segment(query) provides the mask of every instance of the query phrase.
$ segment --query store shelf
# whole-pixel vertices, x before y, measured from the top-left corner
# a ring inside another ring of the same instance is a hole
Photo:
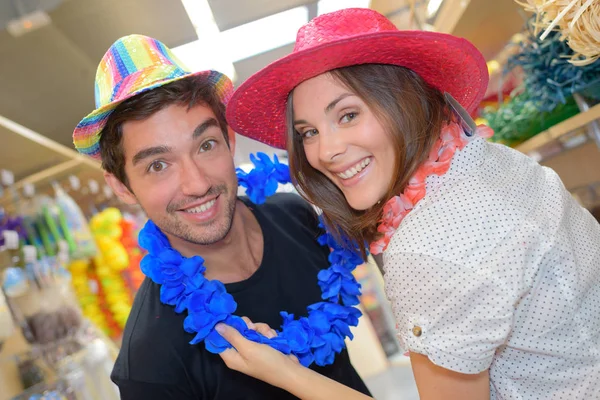
[[[598,104],[586,111],[578,114],[540,133],[515,148],[524,153],[530,153],[555,140],[570,133],[576,129],[580,128],[593,121],[600,118],[600,104]]]
[[[49,188],[52,181],[66,180],[71,174],[79,177],[81,182],[85,179],[102,180],[102,170],[99,162],[80,154],[73,149],[52,140],[11,120],[0,115],[0,136],[6,145],[0,147],[0,169],[5,169],[13,172],[15,181],[11,188],[18,192],[27,184],[33,184],[38,192]],[[8,207],[14,204],[13,190],[5,190],[4,194],[0,194],[0,207]]]
[[[506,45],[514,34],[521,31],[528,15],[519,4],[512,0],[445,0],[442,4],[434,23],[434,29],[439,32],[447,33],[467,39],[479,49],[487,60],[494,58]]]

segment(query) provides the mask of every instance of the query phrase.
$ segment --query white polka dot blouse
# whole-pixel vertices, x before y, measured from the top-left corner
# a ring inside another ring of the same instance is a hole
[[[600,399],[600,225],[566,190],[556,173],[512,149],[475,137],[463,150],[456,153],[450,169],[445,175],[428,177],[426,195],[401,223],[384,254],[385,287],[397,320],[399,340],[406,350],[426,355],[433,363],[450,370],[473,375],[489,368],[491,398],[527,400]]]

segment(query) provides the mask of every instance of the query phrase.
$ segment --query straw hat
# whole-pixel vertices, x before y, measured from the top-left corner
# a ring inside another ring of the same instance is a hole
[[[449,93],[470,113],[477,107],[484,95],[488,82],[487,66],[481,53],[467,40],[445,34],[421,31],[400,31],[387,18],[373,10],[353,8],[322,15],[312,20],[298,31],[295,48],[292,53],[272,63],[249,78],[235,91],[228,105],[227,114],[228,123],[238,133],[278,148],[286,148],[286,104],[289,93],[302,82],[336,68],[369,63],[399,65],[413,70],[427,82],[441,91]]]
[[[210,70],[191,73],[175,56],[167,46],[155,39],[141,35],[131,35],[119,39],[111,46],[103,57],[97,69],[95,81],[95,93],[96,109],[80,121],[73,133],[73,141],[76,148],[80,153],[88,155],[96,159],[100,159],[100,150],[99,143],[101,132],[104,127],[109,116],[120,103],[138,94],[176,81],[194,76],[205,76],[208,84],[214,87],[216,92],[222,103],[226,104],[233,91],[233,86],[229,78],[219,72]]]

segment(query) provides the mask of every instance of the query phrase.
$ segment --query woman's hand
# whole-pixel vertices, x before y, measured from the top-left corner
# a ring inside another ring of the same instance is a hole
[[[369,400],[369,397],[300,365],[296,357],[292,356],[287,356],[267,345],[255,343],[246,339],[234,328],[220,323],[215,329],[236,349],[228,349],[220,354],[228,367],[283,389],[304,400],[328,400],[333,399],[356,400]],[[273,337],[277,334],[267,324],[254,324],[248,319],[244,318],[249,327],[268,337]]]
[[[277,336],[277,332],[271,328],[268,324],[262,323],[255,323],[251,321],[248,317],[242,317],[242,318],[246,323],[249,329],[251,329],[256,331],[269,339]]]
[[[223,324],[218,324],[216,329],[228,342],[234,346],[234,349],[228,349],[220,354],[221,357],[229,368],[243,373],[278,387],[286,389],[286,384],[290,384],[295,372],[299,368],[303,368],[298,362],[297,358],[292,355],[288,356],[266,345],[253,342],[246,339],[233,327]],[[250,321],[245,319],[249,327],[269,338],[275,337],[276,333],[266,324],[259,323],[255,324]]]

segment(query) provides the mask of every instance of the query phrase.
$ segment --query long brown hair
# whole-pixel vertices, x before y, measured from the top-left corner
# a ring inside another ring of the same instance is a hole
[[[364,258],[366,258],[366,245],[378,238],[377,223],[381,218],[385,202],[390,198],[401,193],[416,170],[425,160],[437,138],[444,123],[451,119],[443,94],[440,91],[429,85],[413,71],[399,66],[375,64],[365,64],[336,69],[328,72],[336,79],[364,101],[377,118],[391,138],[395,147],[395,155],[394,176],[385,196],[381,201],[369,209],[362,211],[351,209],[343,194],[331,180],[309,165],[303,146],[301,136],[296,133],[293,124],[293,113],[292,94],[289,95],[287,105],[287,139],[290,171],[300,194],[323,211],[323,217],[328,229],[336,238],[347,237],[358,245]]]

